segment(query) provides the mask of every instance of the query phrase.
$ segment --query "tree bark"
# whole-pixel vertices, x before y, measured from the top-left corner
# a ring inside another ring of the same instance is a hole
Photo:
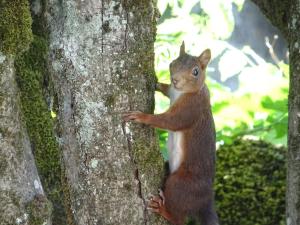
[[[14,64],[16,56],[27,49],[32,39],[31,26],[31,21],[28,0],[12,0],[10,1],[0,1],[0,224],[6,225],[11,224],[43,224],[48,225],[52,224],[51,219],[52,206],[45,196],[38,173],[32,151],[32,147],[29,139],[21,110],[21,105],[17,86],[15,68]]]
[[[101,1],[67,1],[50,0],[48,4],[48,15],[47,19],[50,30],[50,51],[49,66],[52,76],[57,98],[58,118],[60,126],[58,134],[63,154],[66,181],[65,195],[70,207],[68,215],[69,223],[80,224],[165,224],[160,218],[148,213],[146,206],[146,200],[150,193],[157,193],[163,172],[163,160],[159,152],[157,141],[154,130],[146,126],[125,124],[122,120],[122,113],[131,110],[140,110],[152,114],[154,107],[154,89],[155,83],[154,60],[154,45],[156,26],[156,14],[155,1],[133,1],[129,0]]]
[[[278,27],[288,40],[289,44],[290,70],[290,82],[288,104],[289,119],[288,124],[288,143],[287,180],[286,203],[286,207],[287,225],[296,225],[300,224],[300,28],[300,0],[278,1],[269,0],[259,1],[253,0],[261,9],[271,21],[274,25]]]
[[[290,16],[288,25],[289,31],[289,37],[290,71],[290,81],[289,100],[288,98],[289,106],[289,117],[288,140],[288,161],[287,194],[287,225],[296,225],[300,224],[300,28],[300,0],[292,0],[290,6]]]
[[[29,137],[22,121],[22,116],[20,106],[20,100],[18,96],[18,91],[15,78],[14,61],[12,57],[1,55],[0,66],[0,154],[0,224],[6,225],[9,224],[33,224],[34,221],[50,225],[51,224],[51,203],[48,202],[43,190],[32,153]]]

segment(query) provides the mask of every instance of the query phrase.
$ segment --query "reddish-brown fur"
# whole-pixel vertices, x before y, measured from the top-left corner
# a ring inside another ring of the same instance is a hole
[[[169,175],[164,186],[164,191],[158,196],[153,197],[149,203],[149,208],[153,211],[159,214],[174,224],[179,225],[183,225],[186,218],[188,216],[200,219],[203,225],[218,225],[218,220],[217,215],[214,209],[213,181],[214,175],[215,153],[215,129],[211,110],[208,87],[204,84],[205,76],[205,69],[210,57],[210,51],[206,50],[199,57],[195,57],[185,54],[183,45],[182,44],[179,58],[172,62],[170,68],[172,80],[176,78],[176,82],[171,84],[177,89],[183,92],[175,101],[165,113],[155,115],[138,112],[130,112],[123,117],[126,121],[130,120],[160,128],[172,131],[180,131],[183,136],[181,144],[183,152],[179,167]],[[169,94],[169,85],[159,83],[157,87],[161,92],[168,96]],[[199,66],[201,71],[199,77],[190,76],[194,66]]]

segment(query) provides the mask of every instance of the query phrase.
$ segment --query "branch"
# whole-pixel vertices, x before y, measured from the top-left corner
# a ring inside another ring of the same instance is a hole
[[[290,0],[283,1],[273,0],[252,0],[253,3],[255,3],[265,16],[269,19],[271,23],[281,31],[284,37],[288,40],[288,24],[290,5]]]

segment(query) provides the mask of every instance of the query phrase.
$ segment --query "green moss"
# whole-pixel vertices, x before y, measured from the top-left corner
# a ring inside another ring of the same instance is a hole
[[[30,13],[28,1],[26,0],[0,0],[0,51],[8,55],[16,55],[21,52],[27,49],[32,39],[31,25],[32,21]]]
[[[71,207],[70,190],[69,183],[66,176],[65,175],[65,168],[63,168],[62,179],[62,185],[64,196],[64,206],[66,210],[66,221],[68,225],[75,225],[74,219]]]
[[[157,5],[152,3],[155,1],[143,0],[125,0],[127,1],[122,1],[121,3],[123,8],[127,10],[127,11],[130,10],[137,8],[145,9],[149,9],[149,4]]]
[[[46,10],[48,2],[47,4],[47,1],[49,0],[39,0],[40,4],[40,12],[36,14],[34,13],[30,16],[32,16],[33,23],[32,21],[32,29],[34,34],[44,38],[47,39],[49,34],[48,27],[49,26],[46,26],[47,23],[45,15]],[[30,4],[35,4],[36,0],[29,0]]]
[[[286,149],[276,147],[271,144],[262,141],[238,140],[231,145],[222,146],[217,152],[217,164],[215,184],[216,199],[217,211],[219,215],[221,224],[226,225],[238,224],[249,225],[253,225],[257,224],[262,225],[280,225],[285,224],[285,201],[286,163]]]
[[[45,196],[41,195],[36,195],[33,200],[26,205],[26,210],[29,216],[28,217],[28,225],[41,225],[48,221],[48,219],[51,215],[52,210],[52,206]]]
[[[145,138],[141,137],[139,139],[134,141],[132,146],[133,148],[133,158],[137,164],[138,165],[139,173],[142,174],[147,174],[151,173],[153,175],[148,177],[148,182],[151,183],[151,182],[156,183],[160,183],[162,175],[161,173],[164,169],[163,168],[163,162],[161,154],[159,150],[155,151],[152,150],[154,149],[158,149],[158,147],[157,146],[153,146],[154,141],[149,141],[149,138],[147,138],[147,134],[143,137]],[[153,174],[153,168],[155,168],[155,172],[158,174]],[[149,137],[153,137],[153,133],[148,136]],[[151,132],[151,129],[147,129],[148,132]]]
[[[106,106],[104,107],[112,107],[114,105],[115,101],[115,97],[112,93],[111,95],[106,96],[104,105]]]
[[[46,192],[49,199],[53,204],[54,209],[53,222],[55,224],[65,224],[63,203],[63,199],[61,179],[60,151],[53,132],[54,122],[45,100],[44,98],[45,94],[45,83],[47,75],[46,59],[48,52],[48,44],[45,38],[38,36],[34,36],[34,39],[28,51],[17,57],[15,61],[16,75],[20,91],[21,106],[25,122],[30,138],[37,166],[45,192]]]

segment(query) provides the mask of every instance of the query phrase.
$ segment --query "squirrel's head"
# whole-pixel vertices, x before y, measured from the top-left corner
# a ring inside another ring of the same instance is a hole
[[[205,50],[197,57],[189,55],[185,51],[185,46],[183,41],[180,49],[180,53],[179,57],[170,63],[171,82],[175,89],[179,91],[186,92],[195,92],[199,91],[204,84],[205,78],[205,72],[207,65],[211,58],[211,52],[209,48]]]

